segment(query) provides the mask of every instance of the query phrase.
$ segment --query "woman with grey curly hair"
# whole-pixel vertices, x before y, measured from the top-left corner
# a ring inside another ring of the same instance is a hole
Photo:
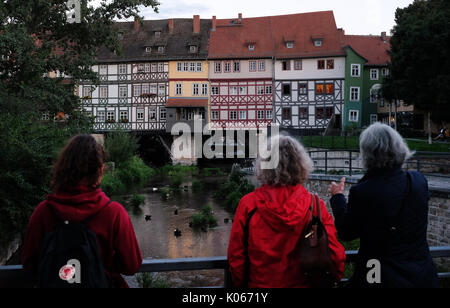
[[[267,288],[281,288],[306,287],[310,286],[301,269],[301,262],[299,255],[299,239],[304,228],[309,222],[311,212],[312,196],[303,186],[313,168],[313,164],[302,145],[296,140],[288,136],[278,136],[271,138],[269,156],[265,159],[261,158],[257,159],[257,176],[262,186],[241,199],[236,212],[231,233],[228,251],[228,259],[234,287]],[[326,209],[324,202],[320,199],[320,207],[322,215],[322,221],[328,234],[330,253],[340,278],[343,274],[345,257],[345,251],[343,247],[337,240],[333,219]]]
[[[362,162],[367,171],[363,178],[350,189],[348,203],[343,194],[345,178],[338,184],[332,183],[329,190],[332,196],[330,201],[335,219],[336,226],[340,239],[348,241],[360,238],[360,248],[355,271],[350,283],[351,287],[434,287],[438,286],[437,274],[430,254],[426,236],[428,219],[428,206],[429,194],[427,181],[423,175],[418,172],[404,172],[401,167],[412,154],[407,145],[399,133],[386,124],[376,123],[365,130],[360,137],[360,149]],[[374,260],[379,261],[379,273],[372,275],[373,266],[369,266],[369,262]]]

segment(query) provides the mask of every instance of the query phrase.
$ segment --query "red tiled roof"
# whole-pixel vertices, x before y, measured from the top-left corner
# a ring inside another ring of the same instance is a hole
[[[166,103],[166,107],[170,108],[177,107],[207,107],[208,103],[208,99],[196,99],[176,98],[169,98]]]
[[[368,61],[366,65],[382,66],[387,65],[390,61],[390,56],[388,52],[390,49],[390,38],[388,35],[386,38],[386,42],[383,42],[381,36],[375,36],[353,35],[345,35],[343,41],[344,46],[349,46],[357,53]]]
[[[345,55],[341,43],[332,10],[323,12],[317,12],[286,15],[251,18],[243,18],[241,22],[236,19],[218,19],[216,31],[211,32],[209,48],[209,58],[261,58],[274,56],[278,58],[301,57],[313,57]],[[315,47],[313,43],[313,38],[319,37],[323,39],[322,47]],[[248,47],[249,42],[255,42],[255,51],[249,51]],[[294,41],[294,48],[286,48],[286,41]]]

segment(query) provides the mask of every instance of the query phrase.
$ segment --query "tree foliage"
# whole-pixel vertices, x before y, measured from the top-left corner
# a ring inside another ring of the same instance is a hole
[[[413,104],[417,109],[431,112],[432,119],[436,121],[449,121],[450,113],[449,103],[450,79],[450,0],[415,0],[413,4],[403,9],[396,9],[396,22],[391,40],[391,58],[390,77],[386,79],[383,89],[384,96],[389,99],[402,99],[408,104]]]
[[[48,191],[51,165],[58,150],[67,139],[76,134],[89,131],[91,120],[82,115],[79,98],[73,93],[78,80],[88,80],[98,85],[98,76],[90,69],[96,60],[96,53],[99,48],[105,47],[120,54],[120,47],[117,30],[113,26],[115,20],[132,17],[139,17],[139,9],[142,5],[152,7],[156,12],[159,2],[152,0],[126,0],[104,1],[94,7],[97,1],[81,0],[81,23],[69,23],[66,14],[68,10],[65,0],[6,0],[0,2],[0,138],[2,150],[0,158],[0,197],[2,201],[0,205],[0,240],[7,238],[6,234],[20,233],[29,217],[32,210]],[[59,113],[63,113],[69,116],[64,123],[53,123],[53,116]],[[48,112],[50,121],[41,122],[42,112]]]

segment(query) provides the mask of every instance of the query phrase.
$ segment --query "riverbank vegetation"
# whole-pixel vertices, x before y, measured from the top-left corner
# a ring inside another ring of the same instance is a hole
[[[214,216],[211,205],[206,205],[201,209],[199,213],[194,214],[191,218],[191,225],[193,229],[197,231],[201,230],[206,232],[208,228],[212,228],[217,226],[218,225],[217,218]]]
[[[165,279],[160,277],[157,273],[140,273],[136,275],[136,279],[139,287],[142,288],[169,288],[171,287],[169,282]]]

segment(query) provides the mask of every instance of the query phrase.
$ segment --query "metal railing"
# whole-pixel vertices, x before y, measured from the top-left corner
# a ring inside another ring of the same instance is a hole
[[[207,257],[205,258],[169,259],[150,259],[144,260],[139,272],[141,273],[162,272],[188,271],[203,270],[224,270],[224,287],[228,288],[232,287],[231,277],[228,269],[229,265],[226,257]],[[15,287],[31,287],[31,280],[28,274],[23,269],[21,265],[14,265],[12,266],[0,266],[0,288]],[[440,247],[431,247],[430,250],[432,258],[450,258],[450,246],[444,246]],[[346,263],[354,263],[357,259],[357,251],[346,251]],[[450,272],[443,273],[438,273],[439,279],[450,278]],[[346,281],[344,278],[342,282]]]

